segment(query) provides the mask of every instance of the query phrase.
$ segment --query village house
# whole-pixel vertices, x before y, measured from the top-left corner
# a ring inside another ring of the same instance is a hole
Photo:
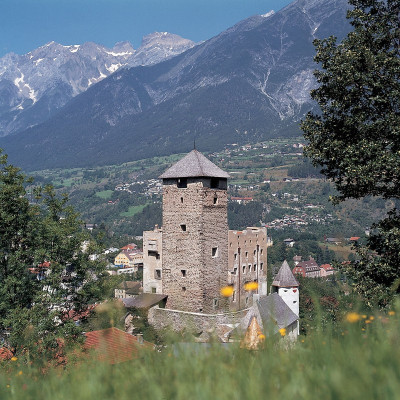
[[[141,283],[137,281],[122,281],[115,290],[115,292],[114,297],[117,298],[121,299],[133,297],[137,296],[139,294],[141,287]]]
[[[325,277],[329,276],[334,275],[335,271],[333,267],[329,264],[322,264],[320,267],[320,275],[321,277]]]
[[[316,278],[321,276],[320,269],[320,268],[316,262],[315,259],[310,256],[310,259],[307,261],[298,262],[296,266],[295,266],[293,270],[293,274],[298,274],[303,276],[304,277]]]
[[[128,268],[132,269],[132,272],[139,272],[143,270],[143,252],[139,250],[132,250],[124,249],[116,256],[114,261],[114,265],[120,268]]]

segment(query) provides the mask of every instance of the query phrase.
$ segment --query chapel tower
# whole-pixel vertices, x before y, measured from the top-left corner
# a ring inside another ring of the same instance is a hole
[[[299,317],[299,284],[292,272],[286,260],[285,260],[279,270],[273,281],[272,286],[272,292],[277,292],[278,294],[295,314]]]
[[[228,233],[227,210],[227,180],[230,176],[195,149],[182,159],[172,166],[159,177],[163,180],[163,236],[162,283],[163,293],[168,295],[166,308],[192,312],[209,313],[215,313],[222,309],[220,302],[220,288],[226,285],[228,272]]]

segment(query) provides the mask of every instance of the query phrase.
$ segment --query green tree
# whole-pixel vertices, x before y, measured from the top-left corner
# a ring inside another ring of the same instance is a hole
[[[315,59],[322,68],[315,73],[319,86],[311,94],[320,106],[321,113],[309,113],[302,124],[305,137],[309,142],[305,152],[313,161],[314,165],[321,167],[321,172],[334,182],[339,194],[333,198],[334,202],[371,195],[386,198],[400,198],[400,23],[400,0],[348,0],[352,7],[348,14],[353,29],[339,45],[334,37],[315,41],[317,53]],[[358,291],[368,298],[378,298],[380,305],[384,306],[394,292],[399,292],[398,285],[391,291],[399,273],[400,259],[399,232],[400,218],[394,210],[391,215],[377,226],[377,230],[368,243],[369,249],[378,254],[376,259],[368,249],[361,250],[362,260],[357,264],[352,264],[348,271],[355,280]],[[373,268],[378,268],[381,272],[372,272]],[[381,295],[375,296],[377,290]]]
[[[25,186],[31,183],[19,169],[8,164],[6,155],[1,155],[0,160],[0,335],[5,343],[16,353],[24,349],[24,354],[35,352],[43,353],[51,357],[55,352],[60,353],[60,338],[64,344],[64,349],[81,337],[81,332],[72,319],[67,317],[69,312],[79,313],[86,310],[89,304],[102,297],[102,286],[106,276],[103,263],[89,260],[89,254],[98,250],[94,244],[89,244],[86,250],[83,245],[88,238],[77,215],[71,207],[67,205],[67,196],[57,197],[52,186],[47,186],[43,189],[38,187],[33,190],[35,203],[29,202]]]

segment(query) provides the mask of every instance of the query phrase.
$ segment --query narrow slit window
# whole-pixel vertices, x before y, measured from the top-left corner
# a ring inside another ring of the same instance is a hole
[[[182,277],[186,277],[186,275],[187,271],[183,269],[184,270],[181,270]]]
[[[218,198],[216,197],[214,197],[213,202],[214,205],[217,205],[218,203]]]
[[[181,229],[181,230],[185,232],[187,230],[186,225],[187,224],[182,224],[180,225]]]
[[[218,247],[213,247],[212,250],[212,257],[217,257],[218,255]]]

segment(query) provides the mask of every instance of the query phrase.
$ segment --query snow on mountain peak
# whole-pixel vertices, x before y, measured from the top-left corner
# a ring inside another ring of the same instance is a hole
[[[261,17],[266,18],[267,18],[275,14],[275,12],[276,11],[272,10],[266,13],[261,15]]]

